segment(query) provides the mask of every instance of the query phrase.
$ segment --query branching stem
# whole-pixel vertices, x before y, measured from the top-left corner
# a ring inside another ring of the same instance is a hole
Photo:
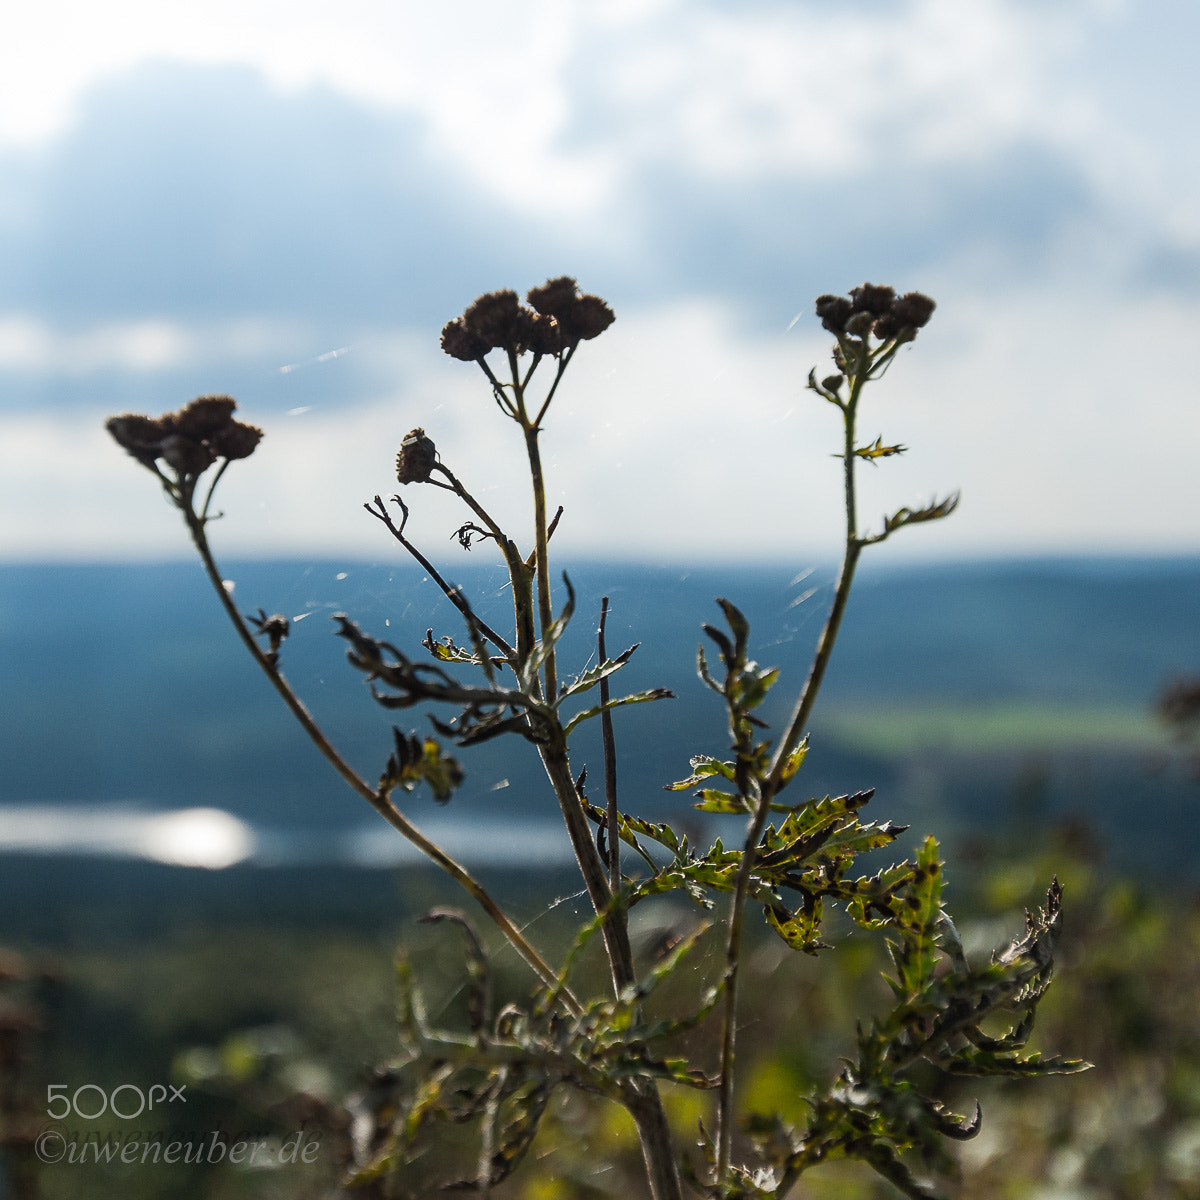
[[[190,501],[180,506],[208,578],[242,642],[313,743],[343,780],[414,846],[464,888],[489,916],[520,955],[546,985],[553,987],[557,981],[555,973],[497,903],[469,871],[428,838],[391,804],[387,796],[374,788],[356,772],[329,741],[320,727],[275,665],[267,658],[237,608],[216,564],[205,532],[205,519],[196,513]],[[580,1002],[565,988],[562,996],[568,1008],[577,1015],[583,1011]]]

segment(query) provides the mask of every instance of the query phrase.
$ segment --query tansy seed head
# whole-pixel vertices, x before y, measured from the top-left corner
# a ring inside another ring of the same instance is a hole
[[[447,323],[442,330],[441,345],[444,353],[462,361],[476,361],[482,359],[491,347],[487,341],[469,329],[461,316]]]
[[[396,469],[398,482],[404,485],[415,482],[420,483],[427,482],[437,459],[436,447],[431,439],[426,436],[423,428],[416,428],[409,432],[404,438],[396,460]]]
[[[547,281],[544,285],[530,289],[527,295],[528,302],[539,314],[559,318],[569,314],[579,295],[576,280],[570,277],[563,276]]]
[[[866,283],[851,290],[850,295],[853,301],[854,312],[867,312],[879,317],[890,312],[895,298],[894,289],[890,286]]]
[[[202,440],[228,426],[232,421],[232,415],[236,407],[236,402],[232,397],[225,395],[207,395],[196,398],[181,409],[176,419],[178,432],[197,440]]]
[[[515,292],[509,288],[479,296],[463,314],[465,328],[490,347],[520,352],[527,342],[534,313],[521,305]]]
[[[845,297],[826,294],[818,298],[816,302],[816,314],[820,317],[823,327],[830,332],[837,334],[844,332],[846,322],[853,311],[853,306],[850,300]]]
[[[892,314],[905,328],[918,329],[924,327],[928,322],[936,307],[934,300],[921,292],[909,292],[896,300],[892,308]]]

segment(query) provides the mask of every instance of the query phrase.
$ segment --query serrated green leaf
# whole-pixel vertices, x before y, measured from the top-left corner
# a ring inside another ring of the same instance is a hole
[[[568,736],[574,728],[583,722],[615,708],[670,698],[674,698],[675,693],[665,688],[654,688],[646,691],[611,700],[606,703],[596,705],[573,716],[565,725],[563,731],[564,736]]]
[[[797,748],[789,755],[785,761],[781,775],[781,783],[786,784],[795,776],[807,756],[809,748],[809,739],[806,735]]]
[[[793,949],[815,956],[819,950],[829,948],[820,938],[819,929],[822,917],[822,906],[820,898],[816,897],[809,906],[792,913],[783,907],[765,906],[764,912],[768,925]]]
[[[618,813],[618,829],[622,840],[633,846],[637,846],[636,835],[645,836],[675,853],[686,849],[686,838],[680,838],[667,823],[654,823],[629,814]],[[591,820],[598,825],[607,826],[607,812],[585,800],[585,811]]]
[[[892,947],[901,986],[911,997],[920,994],[932,981],[938,953],[943,877],[937,841],[929,836],[919,850],[902,902],[894,907],[901,938]]]
[[[736,795],[714,788],[705,788],[696,793],[700,798],[699,802],[693,803],[692,807],[699,811],[718,814],[750,814],[754,807],[748,798]]]
[[[641,644],[632,646],[613,659],[608,659],[584,671],[559,692],[559,700],[583,693],[621,669]]]
[[[735,777],[734,764],[722,761],[709,756],[696,756],[689,761],[694,773],[686,779],[664,786],[664,790],[681,791],[694,787],[705,779],[718,775],[732,782]]]

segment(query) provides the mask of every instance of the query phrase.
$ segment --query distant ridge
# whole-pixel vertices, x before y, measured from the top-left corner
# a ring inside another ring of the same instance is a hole
[[[1159,688],[1176,674],[1200,669],[1200,558],[1080,558],[864,566],[817,715],[808,783],[813,792],[879,785],[881,816],[967,823],[1006,804],[1013,778],[1033,756],[1048,764],[1050,809],[1072,804],[1065,763],[1083,755],[1109,762],[1089,793],[1115,820],[1152,786],[1159,805],[1184,804],[1184,784],[1149,774],[1159,743],[1149,712]],[[0,670],[7,714],[0,756],[0,805],[142,801],[151,809],[219,808],[257,827],[347,830],[373,819],[312,750],[236,642],[194,562],[153,565],[0,565]],[[718,703],[694,678],[701,623],[716,618],[715,595],[729,596],[752,620],[754,656],[784,668],[779,702],[766,718],[780,720],[824,618],[834,573],[828,564],[806,574],[777,565],[673,568],[582,561],[567,565],[580,605],[563,647],[561,670],[581,669],[592,653],[599,596],[610,595],[609,652],[642,643],[615,687],[670,686],[679,698],[617,717],[625,806],[650,813],[678,813],[683,800],[660,786],[684,775],[692,752],[723,753],[728,740]],[[377,777],[388,751],[390,716],[373,703],[333,634],[330,614],[345,610],[375,634],[415,647],[426,632],[460,634],[456,614],[416,567],[321,560],[226,564],[242,611],[282,611],[297,622],[284,650],[284,671],[367,778]],[[418,794],[406,802],[424,820],[474,812],[538,821],[556,818],[539,769],[522,747],[494,743],[463,754],[468,781],[447,810]],[[482,613],[502,624],[509,617],[505,578],[480,550],[446,562],[446,573],[471,591]],[[1010,765],[973,784],[970,759],[981,754]],[[599,762],[599,748],[584,738],[575,759]],[[398,713],[408,728],[429,728],[422,713]]]

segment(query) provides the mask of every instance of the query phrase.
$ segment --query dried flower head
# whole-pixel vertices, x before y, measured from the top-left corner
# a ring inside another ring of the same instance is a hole
[[[178,411],[156,418],[128,413],[110,418],[105,424],[114,440],[147,467],[154,469],[156,460],[161,459],[182,477],[195,477],[219,460],[249,457],[263,436],[261,429],[236,421],[233,417],[237,402],[230,396],[210,395],[194,399]]]
[[[932,299],[920,292],[910,292],[898,298],[891,286],[866,283],[851,290],[849,298],[831,295],[818,297],[815,308],[824,328],[841,337],[845,335],[862,338],[871,333],[881,341],[911,341],[930,318],[936,306]]]
[[[615,316],[610,306],[598,296],[579,293],[575,278],[565,276],[546,281],[544,285],[531,289],[526,298],[538,313],[556,319],[564,346],[591,339],[603,332],[614,322]]]
[[[532,288],[527,294],[528,303],[540,314],[556,318],[562,318],[570,313],[578,298],[579,294],[577,283],[574,278],[563,276],[548,281],[539,287]]]
[[[611,325],[616,318],[609,305],[598,296],[579,293],[576,281],[564,275],[528,292],[529,307],[521,304],[515,292],[508,288],[479,296],[459,318],[455,318],[443,327],[441,341],[442,350],[452,357],[465,361],[481,361],[491,349],[500,349],[518,354],[530,351],[538,355],[559,355],[580,341],[595,338]]]
[[[468,328],[463,317],[458,317],[447,323],[442,330],[441,345],[444,352],[452,357],[464,361],[478,361],[492,348],[487,341]]]
[[[516,293],[509,288],[480,296],[470,305],[462,317],[467,329],[490,347],[521,353],[527,342],[533,315],[531,311],[520,304]]]
[[[223,429],[233,421],[232,415],[236,408],[236,402],[232,397],[224,395],[206,395],[197,398],[184,407],[177,416],[176,421],[178,432],[193,439],[201,440]]]
[[[236,421],[232,421],[227,425],[219,430],[207,442],[218,457],[232,460],[246,458],[253,452],[263,437],[263,431],[257,427]]]
[[[850,300],[845,297],[827,294],[818,297],[815,307],[816,313],[821,320],[823,327],[831,333],[838,334],[844,332],[846,322],[854,310]]]
[[[107,419],[106,427],[110,434],[121,446],[145,465],[152,467],[155,460],[161,453],[162,442],[173,430],[173,418],[168,417],[153,419],[143,415],[127,413]]]
[[[404,438],[396,459],[396,469],[398,482],[402,484],[427,482],[437,460],[437,452],[434,442],[425,435],[424,429],[419,427],[410,431]]]
[[[160,457],[181,475],[190,476],[197,476],[216,462],[216,455],[201,441],[179,434],[173,434],[163,440],[159,450]]]
[[[559,321],[565,341],[588,340],[595,338],[605,331],[615,320],[615,314],[607,302],[595,295],[585,294],[580,296],[571,312]]]
[[[528,335],[527,348],[534,353],[540,355],[558,355],[563,347],[562,329],[555,317],[536,312],[532,314]]]
[[[882,316],[890,312],[895,299],[894,289],[890,286],[865,283],[850,290],[854,312],[865,312],[878,316]]]
[[[928,322],[936,307],[935,300],[919,292],[910,292],[897,299],[892,308],[892,314],[903,326],[914,330],[924,327]]]

